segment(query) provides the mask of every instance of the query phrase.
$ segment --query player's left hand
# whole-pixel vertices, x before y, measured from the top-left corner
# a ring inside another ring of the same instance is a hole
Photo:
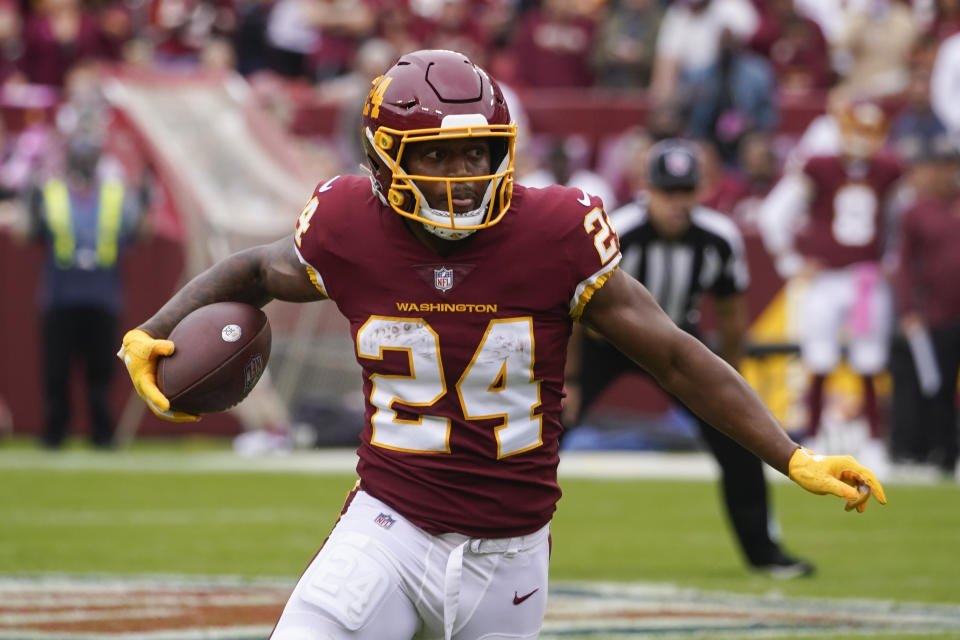
[[[788,474],[791,479],[805,489],[816,494],[832,494],[846,499],[845,511],[855,510],[862,513],[871,494],[883,505],[887,502],[883,487],[872,472],[858,463],[852,456],[826,456],[818,455],[800,446],[793,454],[789,462]]]
[[[136,392],[144,401],[155,415],[163,419],[174,422],[184,422],[197,421],[201,418],[195,415],[171,410],[169,401],[158,388],[156,382],[156,371],[159,358],[171,355],[175,349],[173,341],[155,339],[141,329],[129,330],[124,336],[121,347],[117,354],[127,368]]]

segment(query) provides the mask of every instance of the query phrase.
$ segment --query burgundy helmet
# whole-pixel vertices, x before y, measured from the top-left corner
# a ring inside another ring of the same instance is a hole
[[[384,75],[375,79],[363,108],[362,123],[363,144],[374,191],[380,199],[401,215],[422,222],[428,231],[444,239],[456,240],[497,223],[509,208],[513,181],[514,148],[517,132],[516,124],[511,121],[508,107],[497,84],[486,72],[460,53],[444,50],[422,50],[403,55]],[[451,138],[485,138],[490,141],[492,166],[490,175],[453,178],[407,174],[402,156],[409,143]],[[469,212],[454,213],[450,186],[455,182],[488,180],[488,185],[480,206]],[[432,209],[415,181],[446,181],[449,206],[445,209]]]

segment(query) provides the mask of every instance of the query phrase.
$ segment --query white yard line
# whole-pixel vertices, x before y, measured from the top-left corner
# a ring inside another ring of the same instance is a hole
[[[141,473],[155,472],[166,473],[298,473],[314,475],[354,473],[358,457],[353,449],[322,449],[250,456],[242,456],[231,451],[175,452],[116,451],[107,453],[83,450],[56,452],[21,450],[0,450],[0,470],[101,471]],[[560,454],[559,478],[712,480],[718,478],[718,467],[712,456],[703,452],[607,451],[566,451]],[[941,482],[935,474],[912,470],[893,469],[881,479],[886,483],[908,485],[929,485]],[[767,467],[767,478],[774,482],[787,481],[783,475]]]
[[[256,456],[241,456],[229,451],[175,453],[69,451],[53,453],[33,450],[0,451],[0,470],[31,469],[57,471],[176,472],[225,472],[335,474],[353,473],[358,459],[353,449],[323,449]],[[560,477],[714,479],[717,475],[716,463],[706,453],[671,453],[640,451],[634,452],[576,452],[562,453],[559,471]]]

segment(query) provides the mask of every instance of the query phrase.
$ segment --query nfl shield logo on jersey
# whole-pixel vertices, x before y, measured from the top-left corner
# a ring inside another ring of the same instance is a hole
[[[434,284],[435,288],[442,292],[450,290],[453,285],[453,270],[445,267],[438,269],[434,269]]]

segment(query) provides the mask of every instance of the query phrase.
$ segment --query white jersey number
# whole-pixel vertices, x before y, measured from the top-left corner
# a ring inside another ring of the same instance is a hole
[[[845,186],[838,191],[834,199],[834,215],[832,223],[832,234],[838,243],[845,246],[865,246],[872,242],[877,232],[876,223],[878,202],[874,191],[867,186],[855,184]]]
[[[585,216],[583,226],[585,231],[592,236],[595,232],[594,239],[594,243],[602,264],[606,264],[609,260],[615,256],[618,250],[617,245],[614,239],[615,235],[611,229],[602,210],[596,206]]]
[[[359,329],[357,335],[357,349],[359,357],[382,360],[385,350],[405,351],[410,362],[408,375],[372,374],[370,402],[376,409],[372,422],[371,444],[386,448],[419,453],[449,453],[450,419],[425,414],[411,420],[400,419],[393,403],[414,407],[427,407],[437,402],[447,392],[440,355],[439,336],[424,320],[373,316]],[[501,418],[503,423],[495,429],[499,459],[535,448],[542,444],[542,418],[533,413],[540,404],[540,381],[533,376],[534,358],[533,324],[531,318],[491,320],[480,344],[457,384],[456,391],[464,417],[469,420]]]

